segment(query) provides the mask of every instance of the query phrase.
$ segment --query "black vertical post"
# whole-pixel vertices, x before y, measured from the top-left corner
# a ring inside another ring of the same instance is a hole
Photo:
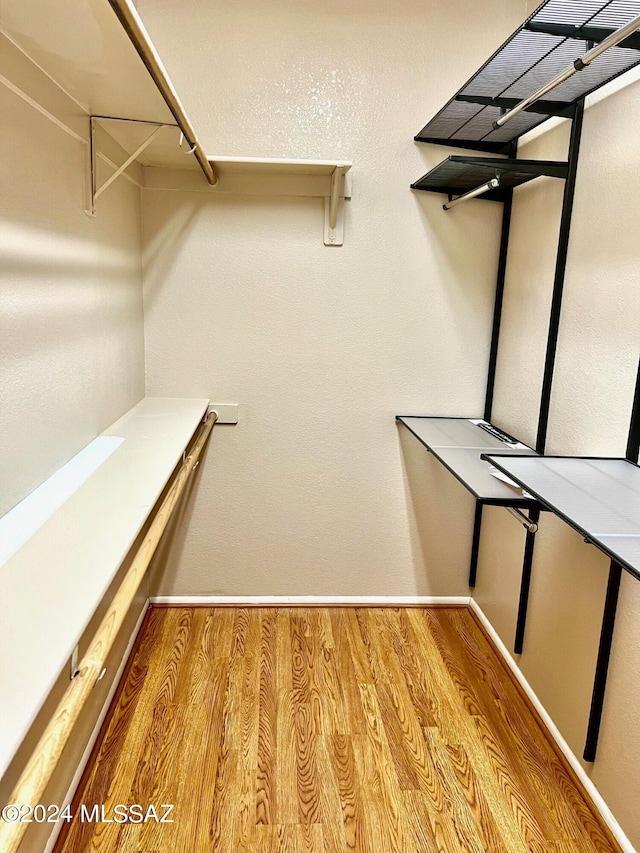
[[[480,539],[482,516],[482,509],[483,505],[480,501],[476,501],[475,510],[471,557],[470,563],[469,582],[469,587],[475,587],[476,583]]]
[[[544,453],[547,435],[551,394],[558,337],[571,222],[584,108],[584,99],[575,104],[568,155],[568,172],[565,184],[554,279],[545,362],[537,431],[536,447],[537,453]]]
[[[640,361],[639,361],[634,398],[632,408],[626,455],[626,459],[634,463],[638,463],[640,451]]]
[[[502,310],[505,285],[505,279],[513,199],[513,190],[508,190],[504,201],[503,208],[501,236],[492,329],[484,410],[483,418],[489,422],[491,419],[495,382]]]
[[[492,406],[494,393],[501,320],[505,283],[509,239],[513,201],[513,189],[508,189],[504,195],[501,232],[491,337],[483,418],[487,421],[491,421]],[[476,502],[469,576],[469,587],[475,587],[476,583],[479,550],[482,520],[482,506],[481,502]],[[517,139],[509,145],[508,156],[514,158],[517,154]]]
[[[575,103],[568,154],[568,173],[565,182],[551,307],[536,441],[536,452],[543,454],[545,450],[549,416],[549,411],[559,328],[571,222],[584,109],[584,100]],[[535,539],[535,534],[528,532],[526,537],[514,647],[514,652],[518,654],[522,653],[524,641]],[[532,519],[535,511],[535,521],[539,521],[539,511],[536,510],[529,514]]]
[[[591,762],[595,760],[598,739],[603,707],[608,670],[622,570],[621,566],[616,561],[611,560],[608,582],[594,682],[586,741],[583,757],[585,761]]]
[[[533,559],[535,539],[535,533],[528,531],[526,535],[520,591],[519,603],[514,645],[514,653],[521,654],[523,650],[524,637]],[[540,517],[540,510],[535,508],[529,511],[529,517],[531,521],[537,524]]]

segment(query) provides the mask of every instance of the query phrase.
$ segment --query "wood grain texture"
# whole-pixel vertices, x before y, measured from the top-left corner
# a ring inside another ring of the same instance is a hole
[[[107,813],[116,803],[149,805],[174,804],[174,824],[94,824],[75,820],[63,828],[55,853],[228,853],[566,853],[620,853],[509,673],[470,612],[460,608],[204,608],[160,607],[150,609],[138,644],[73,804],[76,815],[81,804],[105,803]]]

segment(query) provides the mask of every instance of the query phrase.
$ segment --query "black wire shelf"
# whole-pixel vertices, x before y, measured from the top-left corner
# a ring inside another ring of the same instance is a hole
[[[546,0],[415,137],[416,141],[433,143],[494,153],[508,154],[511,143],[552,116],[571,116],[576,102],[640,63],[640,35],[636,32],[595,59],[590,65],[554,88],[551,99],[538,100],[498,129],[493,125],[504,113],[548,82],[591,48],[640,14],[640,0],[584,0],[568,3],[564,0]]]
[[[482,200],[504,201],[507,192],[512,189],[540,176],[546,176],[565,179],[568,172],[568,163],[559,161],[525,160],[463,156],[455,156],[449,157],[411,185],[412,189],[445,194],[449,196],[460,195],[480,185],[497,176],[501,182],[499,188],[488,191],[481,196]]]

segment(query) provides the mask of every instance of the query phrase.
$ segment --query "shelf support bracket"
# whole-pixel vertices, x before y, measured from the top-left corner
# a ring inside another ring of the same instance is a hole
[[[338,164],[331,175],[330,194],[325,199],[324,224],[324,245],[337,246],[343,245],[344,239],[344,199],[351,196],[350,176],[345,165]]]
[[[96,211],[96,200],[112,183],[116,181],[148,146],[159,132],[166,125],[158,124],[147,138],[141,144],[104,182],[100,187],[97,187],[96,162],[95,125],[98,117],[90,116],[90,192],[91,196],[90,201],[90,215],[95,217]]]
[[[514,646],[514,654],[521,654],[523,650],[529,595],[531,580],[535,541],[535,533],[537,532],[540,515],[540,509],[534,508],[529,510],[529,526],[524,525],[527,530],[525,542],[517,618]]]
[[[585,746],[583,755],[584,761],[591,762],[595,761],[599,733],[603,709],[610,655],[612,645],[622,568],[616,561],[611,560],[602,624],[589,719]]]

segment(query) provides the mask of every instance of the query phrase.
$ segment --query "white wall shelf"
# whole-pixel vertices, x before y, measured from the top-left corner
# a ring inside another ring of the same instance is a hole
[[[193,170],[146,168],[144,172],[144,186],[149,189],[165,189],[249,195],[310,197],[325,199],[324,245],[342,245],[344,238],[344,201],[352,196],[352,162],[345,160],[313,160],[219,156],[213,155],[209,159],[218,177],[218,183],[213,187],[208,186],[200,174]]]
[[[207,190],[213,182],[202,173],[207,169],[220,178],[216,190],[244,194],[307,196],[325,198],[324,244],[342,245],[344,227],[344,199],[351,196],[350,161],[206,156],[158,55],[130,0],[96,0],[89,5],[81,0],[64,0],[43,6],[35,0],[0,0],[0,81],[77,139],[90,145],[87,212],[94,215],[97,197],[122,173],[142,186],[174,189]],[[180,147],[181,137],[175,110],[170,109],[148,66],[160,65],[163,86],[170,87],[191,132]],[[109,175],[97,177],[97,156],[110,165]],[[138,40],[132,30],[142,33],[143,49]],[[142,167],[150,167],[151,174],[143,176]],[[191,151],[193,139],[197,150]]]
[[[158,499],[207,410],[208,399],[145,398],[101,435],[122,437],[124,441],[0,569],[4,606],[0,627],[0,649],[15,649],[15,653],[1,655],[0,670],[3,698],[0,710],[0,776],[3,774],[63,669]]]

